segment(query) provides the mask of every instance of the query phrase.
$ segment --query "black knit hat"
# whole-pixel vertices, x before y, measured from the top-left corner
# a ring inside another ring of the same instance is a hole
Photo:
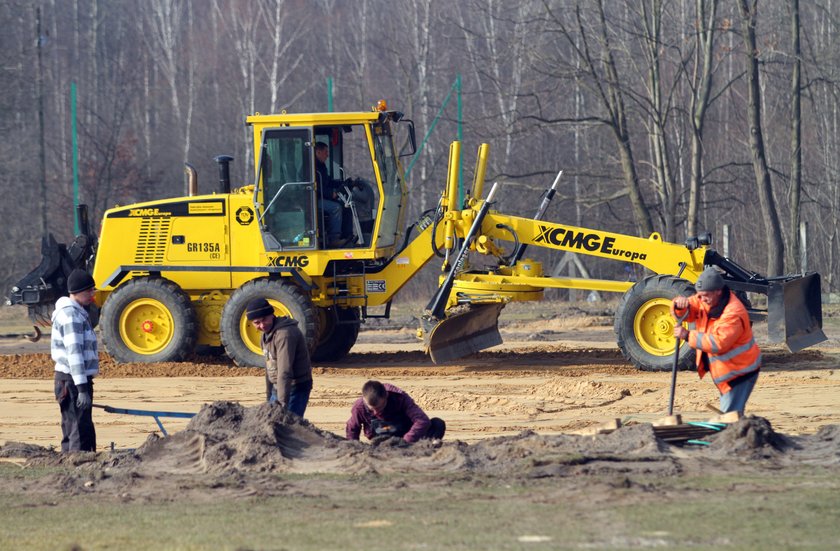
[[[75,269],[70,274],[67,281],[68,287],[68,293],[73,294],[77,294],[95,287],[95,282],[91,275],[85,271],[80,269]]]
[[[255,320],[269,315],[274,314],[274,309],[265,298],[258,298],[250,301],[246,307],[246,315],[248,320]]]

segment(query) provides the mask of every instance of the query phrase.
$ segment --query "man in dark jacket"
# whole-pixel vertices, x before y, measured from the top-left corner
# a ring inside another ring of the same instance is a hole
[[[351,416],[346,425],[346,438],[352,440],[359,440],[362,429],[369,440],[379,437],[401,437],[406,443],[414,443],[423,438],[442,439],[445,432],[445,422],[438,418],[429,418],[407,393],[393,385],[372,380],[365,383],[362,389],[362,397],[357,400],[351,409]]]
[[[262,332],[261,346],[266,360],[266,391],[267,401],[276,402],[289,411],[303,417],[313,385],[312,372],[309,353],[304,335],[298,327],[298,322],[288,317],[276,317],[273,308],[265,298],[251,300],[246,307],[246,315],[256,328]]]

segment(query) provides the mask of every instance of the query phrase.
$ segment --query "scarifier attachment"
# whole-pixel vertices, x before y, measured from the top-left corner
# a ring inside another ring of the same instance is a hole
[[[421,321],[424,338],[425,348],[434,363],[440,363],[450,361],[502,343],[502,339],[498,329],[498,318],[506,303],[467,304],[451,309],[448,317],[441,321],[429,316],[424,316]]]
[[[822,329],[821,297],[820,276],[817,272],[784,280],[771,280],[768,289],[768,332],[771,342],[784,342],[791,352],[797,352],[807,347],[828,340]]]
[[[51,316],[56,300],[66,295],[66,279],[75,268],[85,269],[95,253],[97,237],[89,232],[87,205],[77,205],[77,219],[81,232],[70,245],[58,244],[51,232],[42,237],[41,252],[42,257],[39,265],[14,285],[10,290],[7,301],[8,305],[27,305],[30,320],[35,324],[35,333],[29,339],[35,342],[40,338],[39,326],[48,328],[51,324]],[[92,305],[88,309],[94,327],[98,320],[98,308]]]

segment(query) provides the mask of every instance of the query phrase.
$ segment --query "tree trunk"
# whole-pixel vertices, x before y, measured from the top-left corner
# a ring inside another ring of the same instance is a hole
[[[799,229],[801,214],[802,155],[801,154],[801,61],[800,38],[799,0],[790,0],[791,18],[792,57],[793,61],[791,81],[791,158],[790,185],[790,224],[789,231],[790,259],[789,266],[793,267],[798,271],[802,271],[800,250],[801,246]]]
[[[784,256],[784,246],[779,218],[773,194],[770,173],[767,164],[761,119],[761,105],[759,75],[758,54],[756,43],[757,0],[739,0],[742,27],[745,50],[745,65],[748,87],[748,116],[750,139],[750,146],[756,186],[756,192],[760,206],[760,212],[755,213],[763,218],[767,253],[767,276],[779,275],[783,272]]]
[[[689,201],[686,230],[687,236],[698,235],[698,218],[700,189],[703,179],[702,161],[703,157],[703,129],[712,83],[713,49],[717,1],[696,0],[696,15],[698,27],[695,61],[695,79],[692,110],[692,129],[690,149],[690,158],[691,172],[689,188]]]
[[[605,46],[602,52],[602,63],[606,75],[607,95],[606,102],[612,117],[611,127],[615,136],[618,147],[625,182],[633,210],[635,219],[640,235],[645,236],[650,235],[653,231],[653,225],[650,212],[643,198],[632,149],[624,103],[619,83],[620,81],[609,43],[603,0],[599,0],[599,8],[601,39]]]

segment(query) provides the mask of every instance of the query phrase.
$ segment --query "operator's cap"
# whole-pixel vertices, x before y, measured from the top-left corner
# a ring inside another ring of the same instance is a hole
[[[713,291],[720,290],[724,287],[725,283],[719,272],[713,268],[709,267],[702,272],[694,286],[697,291]]]
[[[258,298],[250,301],[246,307],[246,315],[247,319],[252,321],[269,315],[274,314],[274,309],[265,298]]]
[[[68,287],[68,293],[73,294],[77,294],[95,287],[95,281],[89,273],[80,269],[75,269],[70,274],[67,281]]]

